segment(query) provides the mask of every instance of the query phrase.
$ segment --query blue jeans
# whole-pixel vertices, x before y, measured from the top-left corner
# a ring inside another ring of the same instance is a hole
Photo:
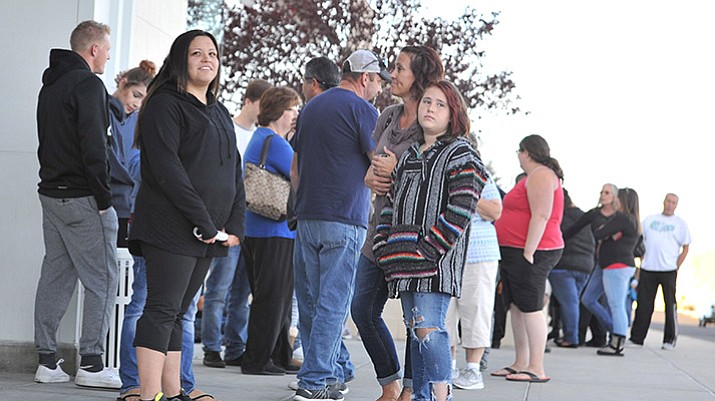
[[[582,296],[582,302],[587,309],[595,316],[606,330],[613,333],[613,320],[611,314],[610,309],[599,302],[600,297],[606,294],[605,293],[603,282],[603,270],[600,266],[596,266],[593,271],[590,280],[586,286]]]
[[[561,312],[562,326],[564,334],[564,340],[571,344],[579,344],[579,321],[580,295],[588,280],[588,273],[561,269],[553,269],[549,275],[549,280],[551,284],[553,293],[561,307]]]
[[[142,315],[147,296],[146,269],[145,259],[141,257],[134,257],[133,270],[134,277],[131,300],[125,311],[120,341],[120,360],[119,375],[122,382],[120,394],[134,388],[139,388],[139,381],[137,368],[136,353],[133,343],[136,329],[136,322]],[[188,393],[194,390],[195,384],[192,365],[194,333],[194,321],[197,309],[196,305],[199,297],[198,292],[183,318],[183,336],[181,366],[181,386]]]
[[[226,359],[234,359],[239,357],[245,350],[248,316],[248,310],[241,306],[248,306],[248,297],[250,290],[244,266],[241,262],[241,247],[237,246],[229,248],[227,257],[214,258],[204,289],[204,304],[201,323],[201,335],[204,352],[210,351],[221,352],[222,340],[222,328],[224,320],[224,311],[229,311],[229,316],[226,320],[225,332],[229,332],[231,348],[227,346]],[[237,303],[227,310],[227,300],[230,304],[229,289],[232,289],[231,293]]]
[[[228,291],[227,302],[228,312],[224,329],[223,344],[225,347],[224,357],[226,360],[237,359],[245,352],[247,340],[247,333],[250,309],[249,300],[251,293],[250,287],[246,271],[245,261],[243,255],[239,255],[237,267]],[[230,249],[239,249],[242,247],[238,246]]]
[[[606,295],[613,320],[613,329],[610,333],[622,336],[626,336],[628,327],[628,317],[625,302],[628,292],[630,284],[630,280],[634,273],[636,267],[625,267],[627,268],[605,269],[603,272],[603,284]]]
[[[400,295],[405,323],[412,340],[410,346],[413,381],[413,401],[432,401],[432,384],[444,382],[451,386],[452,381],[450,341],[445,322],[447,310],[451,299],[450,294],[438,293],[401,292]],[[429,333],[421,340],[415,331],[420,328],[437,328]]]
[[[358,330],[364,346],[374,366],[378,382],[382,387],[402,377],[400,363],[392,336],[382,316],[383,310],[388,298],[387,284],[383,273],[375,263],[361,255],[358,263],[354,295],[351,306],[351,313]],[[406,360],[404,368],[408,369],[408,364]]]
[[[345,382],[354,378],[355,368],[349,359],[349,353],[342,340],[343,323],[347,317],[353,292],[357,262],[366,233],[366,228],[335,222],[315,220],[299,220],[296,234],[294,255],[295,289],[299,312],[299,327],[304,353],[304,362],[297,376],[301,388],[312,390],[320,389],[333,382]]]

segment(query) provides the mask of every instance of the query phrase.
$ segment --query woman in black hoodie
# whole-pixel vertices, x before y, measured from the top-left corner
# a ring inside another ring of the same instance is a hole
[[[135,218],[129,240],[130,251],[145,257],[148,293],[144,313],[137,323],[135,345],[137,352],[141,400],[183,400],[187,397],[180,389],[180,368],[182,337],[181,318],[203,282],[213,256],[227,256],[227,247],[239,245],[244,232],[245,204],[240,157],[237,151],[231,118],[226,108],[216,100],[219,85],[220,69],[217,41],[210,33],[193,29],[177,37],[155,80],[149,86],[147,97],[140,112],[134,144],[142,150],[141,167],[142,184],[136,199]]]

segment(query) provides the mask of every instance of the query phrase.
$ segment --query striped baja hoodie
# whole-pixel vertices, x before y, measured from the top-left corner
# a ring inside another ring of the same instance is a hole
[[[385,204],[380,213],[373,249],[378,266],[384,271],[390,297],[398,297],[400,292],[441,292],[457,297],[461,296],[461,285],[468,241],[468,227],[488,175],[480,158],[466,139],[460,138],[448,142],[439,140],[420,155],[419,144],[413,144],[401,157],[393,173],[394,181]]]

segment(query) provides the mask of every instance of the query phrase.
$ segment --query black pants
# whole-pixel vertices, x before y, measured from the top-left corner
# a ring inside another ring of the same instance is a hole
[[[141,248],[146,261],[147,297],[142,317],[137,321],[134,347],[144,347],[164,353],[168,351],[182,351],[182,318],[203,283],[213,258],[208,257],[200,258],[174,254],[142,242]]]
[[[641,269],[638,287],[637,291],[638,303],[631,331],[631,341],[642,344],[647,334],[651,321],[654,308],[655,299],[658,287],[661,286],[665,305],[665,321],[663,343],[675,343],[677,336],[677,314],[676,291],[677,270],[662,272],[653,272]]]
[[[242,369],[253,371],[262,371],[273,362],[276,366],[286,367],[292,357],[292,349],[289,342],[289,334],[293,288],[293,260],[294,239],[276,237],[264,238],[246,237],[243,243],[242,252],[246,262],[246,270],[252,294],[248,328],[248,339],[242,363]]]
[[[496,349],[500,348],[501,341],[505,335],[507,311],[505,303],[502,294],[502,284],[499,279],[495,293],[494,313],[492,331],[492,342],[491,347]]]
[[[579,319],[579,343],[582,344],[586,342],[586,336],[589,328],[591,332],[591,340],[597,343],[606,344],[607,340],[607,332],[603,326],[595,316],[580,302],[579,308],[580,312]],[[603,297],[598,301],[603,303]]]

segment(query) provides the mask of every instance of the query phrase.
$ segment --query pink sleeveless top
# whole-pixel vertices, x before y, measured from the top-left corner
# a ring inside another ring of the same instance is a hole
[[[526,187],[527,177],[519,182],[512,190],[508,192],[503,201],[503,208],[501,217],[495,223],[499,245],[523,249],[525,245],[531,213],[528,200]],[[560,180],[558,186],[554,193],[553,205],[550,217],[547,221],[544,233],[538,245],[536,250],[551,250],[564,248],[564,243],[562,233],[560,228],[563,215],[564,200]]]

